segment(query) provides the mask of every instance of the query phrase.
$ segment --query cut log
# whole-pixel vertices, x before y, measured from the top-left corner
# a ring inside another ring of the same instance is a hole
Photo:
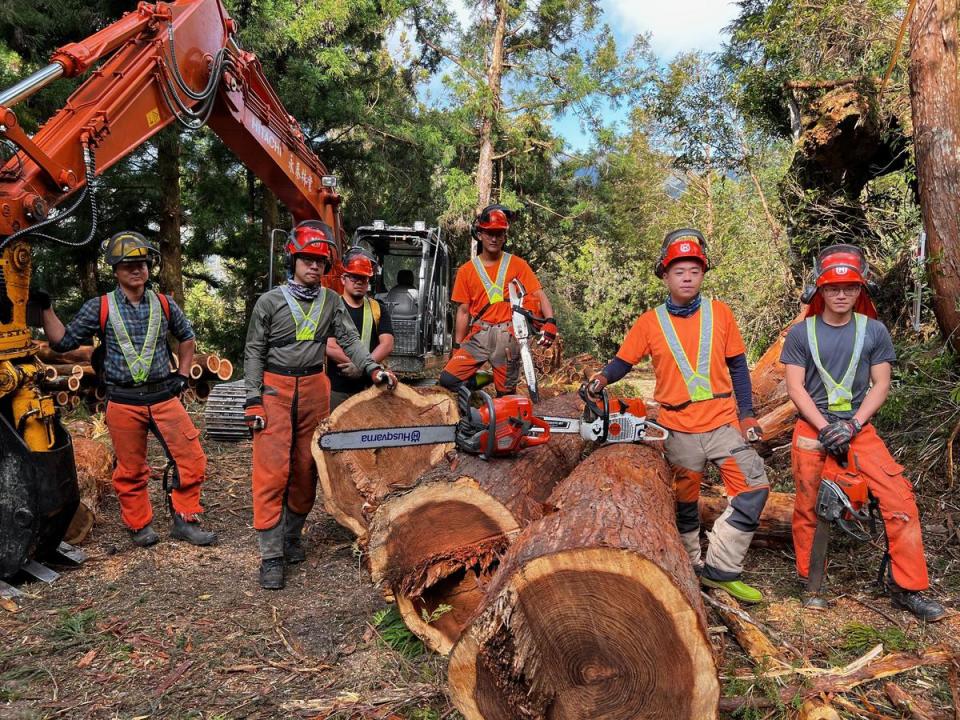
[[[189,376],[192,379],[197,380],[201,378],[204,373],[204,367],[200,364],[198,362],[194,361],[190,367]]]
[[[763,540],[782,543],[792,541],[792,516],[795,499],[794,493],[787,493],[771,492],[762,513],[759,526],[754,536],[755,540]],[[727,497],[712,495],[703,495],[700,499],[700,517],[702,526],[706,529],[710,529],[715,521],[726,508],[727,504]]]
[[[779,445],[790,442],[790,436],[793,430],[797,416],[797,411],[795,406],[789,399],[779,405],[773,406],[757,418],[763,434],[763,439],[758,450],[761,454],[769,455],[773,447]]]
[[[110,446],[77,433],[72,439],[81,501],[63,540],[72,545],[81,543],[85,540],[95,523],[101,498],[110,489],[114,460],[114,455]]]
[[[59,353],[52,351],[47,343],[39,342],[36,344],[38,348],[37,356],[44,364],[68,364],[85,363],[90,364],[92,360],[93,346],[81,346],[75,349],[65,353]]]
[[[41,384],[44,390],[49,392],[54,391],[63,390],[71,392],[75,392],[79,390],[81,382],[79,377],[71,376],[60,376],[52,380],[43,380]]]
[[[64,407],[69,406],[70,402],[70,393],[65,390],[57,391],[53,394],[55,403],[59,406]]]
[[[422,474],[439,463],[447,452],[453,449],[453,443],[422,446],[329,452],[320,451],[319,435],[327,431],[455,424],[459,414],[449,394],[436,392],[424,395],[401,383],[394,391],[382,390],[375,386],[353,396],[340,405],[326,421],[322,422],[313,439],[312,448],[324,497],[324,507],[335,520],[361,538],[365,537],[370,519],[386,495],[397,490],[414,486]]]
[[[71,377],[82,378],[84,374],[83,367],[79,364],[54,364],[45,366],[45,377],[49,380],[54,380],[61,377]]]
[[[732,634],[746,654],[758,665],[763,666],[771,660],[783,658],[784,654],[758,626],[748,621],[749,616],[742,609],[736,599],[721,589],[710,590],[711,595],[724,607],[715,607],[715,611]]]
[[[368,559],[373,580],[390,588],[407,626],[433,650],[447,654],[482,597],[482,586],[494,572],[513,535],[551,510],[545,503],[558,482],[576,467],[591,444],[576,435],[556,435],[545,445],[526,449],[511,457],[486,460],[460,453],[421,476],[415,487],[387,496],[375,514],[369,528]],[[573,392],[538,403],[537,414],[578,418],[583,405]]]
[[[193,389],[198,400],[205,400],[210,394],[211,390],[210,383],[201,379],[200,381],[197,381]]]
[[[919,698],[915,697],[892,682],[888,682],[883,685],[884,692],[895,707],[902,712],[906,713],[914,720],[933,720],[934,712],[929,702]]]
[[[219,367],[217,373],[217,377],[222,381],[226,381],[230,380],[233,374],[233,363],[224,358],[221,358]]]
[[[221,363],[220,357],[213,353],[199,353],[194,357],[194,362],[202,366],[205,371],[215,376],[219,370]]]
[[[716,719],[719,685],[697,581],[676,529],[673,493],[665,460],[657,448],[641,445],[617,445],[600,448],[563,480],[548,500],[558,510],[525,528],[505,555],[478,612],[453,649],[448,673],[451,699],[467,720],[512,720],[572,718],[702,720]]]

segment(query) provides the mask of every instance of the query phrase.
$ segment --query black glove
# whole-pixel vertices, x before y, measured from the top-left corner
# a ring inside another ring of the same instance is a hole
[[[42,311],[44,311],[51,308],[51,296],[44,290],[37,288],[29,291],[28,302],[29,302],[37,307]]]
[[[820,430],[817,438],[826,451],[838,458],[845,459],[851,442],[857,431],[856,427],[852,422],[845,420],[838,420],[829,424]]]
[[[177,372],[172,372],[168,378],[168,385],[170,392],[179,397],[187,388],[189,384],[189,379],[183,375]]]

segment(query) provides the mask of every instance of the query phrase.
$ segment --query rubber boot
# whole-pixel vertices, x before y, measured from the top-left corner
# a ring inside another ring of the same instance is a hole
[[[739,580],[714,580],[707,577],[701,576],[700,581],[702,585],[709,587],[722,589],[738,600],[748,603],[757,603],[763,600],[762,593],[758,590]]]
[[[287,507],[284,513],[284,540],[283,555],[287,564],[297,564],[303,562],[306,557],[302,536],[304,526],[307,515],[295,513]]]
[[[218,541],[218,537],[215,532],[203,530],[198,520],[187,520],[181,513],[174,513],[170,537],[178,540],[182,540],[197,546],[205,546],[214,544]]]
[[[139,547],[145,548],[154,545],[159,541],[159,537],[150,524],[149,524],[137,531],[131,531],[131,539],[133,543]]]
[[[258,531],[258,542],[262,560],[259,570],[259,584],[263,589],[278,590],[285,586],[283,549],[284,543],[284,528],[283,517],[272,529]]]

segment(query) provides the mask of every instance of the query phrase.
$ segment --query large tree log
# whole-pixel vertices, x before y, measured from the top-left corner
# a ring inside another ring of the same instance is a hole
[[[792,541],[792,516],[795,498],[794,493],[771,492],[761,515],[759,526],[753,539],[780,543]],[[703,495],[700,499],[699,511],[702,526],[706,529],[710,529],[715,521],[726,508],[728,502],[726,497],[714,495]]]
[[[807,306],[803,304],[798,314],[781,332],[778,337],[763,354],[751,370],[751,381],[755,410],[758,417],[763,415],[771,409],[788,400],[784,381],[785,369],[779,358],[788,332],[793,326],[804,319]]]
[[[370,518],[385,497],[396,490],[414,486],[421,475],[441,461],[446,453],[453,449],[453,444],[331,452],[321,451],[318,444],[319,436],[326,431],[382,428],[386,427],[454,424],[459,417],[454,401],[446,393],[421,394],[401,383],[393,392],[373,387],[348,399],[336,409],[329,419],[322,423],[313,437],[312,449],[324,497],[324,507],[330,515],[361,538],[365,538]]]
[[[698,584],[676,530],[673,494],[665,461],[657,448],[639,445],[613,445],[598,450],[559,485],[548,501],[559,509],[523,530],[504,558],[479,611],[454,648],[449,667],[450,697],[468,720],[570,719],[574,718],[704,720],[715,718],[719,687]]]
[[[451,462],[445,461],[421,477],[415,487],[397,492],[385,499],[370,523],[368,553],[372,580],[390,587],[407,626],[434,651],[447,654],[482,597],[482,585],[489,579],[515,533],[545,514],[546,502],[558,482],[577,466],[590,444],[578,435],[554,435],[546,445],[526,449],[511,457],[486,460],[459,453]],[[577,418],[583,405],[573,392],[537,404],[536,414]],[[423,613],[429,618],[445,606],[451,608],[428,623]]]

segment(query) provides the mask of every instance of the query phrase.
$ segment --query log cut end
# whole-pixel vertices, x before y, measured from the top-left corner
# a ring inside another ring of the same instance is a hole
[[[423,473],[441,461],[446,453],[453,448],[453,444],[331,452],[321,451],[318,444],[320,435],[327,431],[382,428],[386,427],[455,424],[458,418],[457,409],[449,395],[438,393],[423,395],[402,384],[392,392],[373,387],[348,399],[318,429],[313,439],[312,449],[323,491],[325,508],[336,520],[360,537],[365,537],[369,518],[386,495],[395,490],[412,486]]]
[[[703,720],[715,717],[719,691],[712,651],[698,612],[668,574],[651,561],[635,553],[616,548],[592,548],[565,551],[528,562],[456,644],[450,660],[450,684],[455,703],[468,720],[496,720],[572,718]]]

